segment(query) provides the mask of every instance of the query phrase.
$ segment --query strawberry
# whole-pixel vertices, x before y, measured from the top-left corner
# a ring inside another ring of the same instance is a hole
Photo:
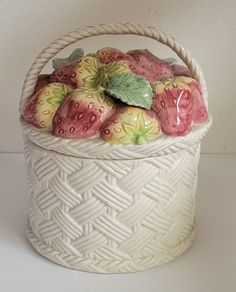
[[[101,138],[108,142],[112,144],[141,144],[145,143],[150,140],[156,139],[160,133],[160,126],[158,121],[154,112],[146,110],[136,107],[128,106],[124,106],[115,113],[105,122],[100,131]]]
[[[173,76],[173,71],[170,64],[154,55],[148,50],[136,49],[138,50],[131,50],[127,52],[132,58],[136,60],[136,62],[140,64],[144,68],[142,69],[147,69],[152,72],[153,72],[154,76],[155,76],[154,81],[156,81]]]
[[[39,75],[35,88],[34,93],[38,92],[40,89],[47,85],[51,82],[51,74],[41,74],[43,75]]]
[[[195,80],[191,78],[185,77],[179,77],[185,80],[186,83],[187,81],[190,88],[191,88],[191,92],[193,96],[194,100],[194,105],[193,122],[196,123],[201,123],[205,122],[208,118],[208,112],[202,95],[201,90],[199,83]]]
[[[99,61],[100,63],[104,64],[108,64],[114,62],[114,61],[127,60],[126,55],[126,54],[119,50],[115,48],[106,47],[101,49],[96,52],[95,56]]]
[[[128,71],[140,76],[144,77],[147,81],[152,82],[156,81],[156,75],[153,71],[149,70],[148,66],[144,67],[141,63],[137,62],[133,57],[118,50],[119,49],[111,48],[104,48],[98,51],[97,51],[95,55],[99,61],[103,64],[113,64],[111,63],[121,64],[122,67],[125,67],[125,71],[120,73],[127,73]]]
[[[105,95],[103,91],[98,89],[97,90],[91,89],[92,90],[84,89],[75,89],[66,100],[62,103],[55,116],[53,120],[53,134],[56,136],[66,138],[83,138],[90,137],[96,134],[99,130],[104,121],[115,111],[115,106],[113,102],[107,97]]]
[[[171,78],[156,82],[153,86],[153,89],[155,97],[152,104],[152,108],[156,113],[161,123],[161,127],[163,132],[168,135],[175,136],[183,136],[190,132],[193,115],[193,106],[194,104],[192,95],[189,86],[180,80],[178,80],[178,77]]]
[[[191,129],[191,122],[197,123],[201,123],[207,120],[208,116],[207,109],[202,96],[199,83],[195,80],[189,77],[183,76],[177,76],[162,81],[156,82],[153,86],[154,93],[155,97],[152,104],[152,108],[157,114],[161,121],[162,129],[166,134],[173,135],[186,135]]]
[[[91,56],[85,56],[73,62],[61,67],[58,69],[54,70],[51,77],[52,82],[59,82],[67,84],[75,88],[85,87],[88,88],[96,87],[100,71],[102,70],[101,65],[95,57]]]
[[[182,65],[176,64],[174,64],[171,66],[174,74],[174,76],[183,76],[192,77],[192,75],[188,68]]]
[[[194,107],[193,118],[193,122],[196,123],[201,123],[205,122],[208,118],[208,114],[206,106],[204,102],[200,87],[199,83],[194,79],[186,76],[179,76],[175,78],[176,80],[177,81],[187,85],[190,88],[191,94],[193,97]]]
[[[42,88],[31,97],[28,100],[24,109],[23,116],[24,120],[29,123],[39,128],[51,129],[52,125],[52,120],[54,115],[61,103],[65,98],[72,90],[72,88],[64,84],[58,83],[50,83]]]

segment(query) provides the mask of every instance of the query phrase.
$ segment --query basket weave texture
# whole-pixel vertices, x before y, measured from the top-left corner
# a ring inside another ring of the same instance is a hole
[[[195,198],[201,139],[207,132],[211,124],[211,116],[206,123],[194,127],[191,133],[184,137],[162,137],[145,145],[111,145],[96,138],[82,141],[57,138],[22,122],[25,146],[25,157],[29,191],[29,209],[27,235],[34,248],[44,256],[64,266],[86,271],[105,273],[134,272],[168,262],[183,253],[192,243],[195,231]],[[53,43],[41,53],[32,66],[25,80],[20,107],[21,112],[26,98],[32,94],[37,78],[45,64],[59,51],[68,45],[86,37],[103,34],[135,34],[150,37],[172,48],[187,65],[196,79],[200,82],[206,103],[207,103],[207,92],[204,78],[198,65],[178,42],[153,28],[144,25],[124,24],[100,25],[83,28],[64,36]]]

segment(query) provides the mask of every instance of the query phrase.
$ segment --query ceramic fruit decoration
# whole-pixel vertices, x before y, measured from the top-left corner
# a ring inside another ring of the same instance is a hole
[[[119,50],[115,48],[106,47],[99,50],[95,53],[95,57],[99,60],[100,63],[104,64],[108,64],[116,61],[125,60],[129,59],[129,58],[126,54]]]
[[[115,98],[117,98],[126,104],[138,106],[143,108],[150,109],[152,102],[153,94],[151,86],[145,79],[132,73],[125,73],[127,74],[122,74],[115,76],[109,81],[105,90],[106,92]]]
[[[56,70],[66,65],[79,59],[83,57],[84,55],[83,49],[79,48],[77,49],[75,49],[69,57],[65,58],[55,58],[52,63],[54,69]],[[49,83],[53,82],[51,75],[52,74],[43,74],[39,76],[36,84],[34,93],[38,92],[41,88],[49,84]]]
[[[145,67],[140,63],[136,61],[133,57],[114,48],[104,48],[98,51],[97,51],[95,55],[99,61],[103,64],[110,64],[114,62],[118,62],[119,61],[122,66],[125,67],[125,72],[131,72],[146,79],[147,81],[152,82],[156,81],[158,79],[157,78],[156,74],[147,67]]]
[[[204,102],[199,83],[191,77],[191,73],[185,66],[178,64],[174,58],[161,59],[156,56],[146,49],[131,50],[125,53],[115,48],[106,47],[99,50],[95,53],[84,55],[84,51],[78,47],[68,58],[57,58],[53,60],[54,71],[50,74],[40,75],[37,82],[34,95],[29,98],[25,106],[23,116],[26,122],[36,127],[45,129],[58,137],[71,139],[94,138],[100,138],[111,144],[142,144],[158,138],[162,131],[164,135],[179,136],[187,135],[191,130],[192,124],[205,122],[208,118],[207,108]]]
[[[83,138],[90,137],[96,134],[99,130],[103,123],[115,110],[115,104],[110,98],[105,96],[104,92],[100,90],[75,89],[67,98],[61,105],[55,116],[53,120],[53,134],[60,137],[67,138]]]
[[[208,114],[206,106],[204,102],[203,98],[199,84],[195,79],[185,76],[178,76],[173,78],[167,79],[162,83],[169,86],[167,87],[170,88],[170,87],[179,89],[181,93],[181,89],[189,90],[193,99],[193,117],[192,119],[194,123],[201,123],[205,122],[208,118]],[[153,85],[153,89],[154,87],[156,88],[157,83]],[[154,88],[155,97],[156,93]],[[153,101],[153,104],[155,104],[155,101]]]
[[[188,68],[182,65],[178,64],[174,64],[171,66],[173,71],[174,76],[183,76],[192,77],[192,75]]]
[[[91,88],[96,87],[97,80],[99,77],[100,70],[101,66],[99,62],[95,57],[91,56],[86,56],[64,66],[60,67],[53,72],[51,78],[52,82],[59,82],[64,83],[71,86],[75,88],[82,87]]]
[[[138,50],[132,50],[128,51],[128,54],[134,58],[137,62],[141,64],[144,69],[147,69],[153,72],[154,76],[155,76],[154,81],[160,80],[173,76],[173,71],[170,64],[169,64],[165,61],[159,58],[152,54],[149,50],[145,49],[145,50],[140,49]]]
[[[193,97],[191,93],[190,88],[183,82],[179,81],[177,77],[176,77],[156,82],[153,86],[155,97],[153,101],[152,108],[156,113],[161,122],[161,126],[162,130],[165,134],[174,136],[185,135],[191,130],[191,126],[193,115]]]
[[[62,102],[66,97],[73,89],[67,85],[59,83],[50,83],[42,88],[28,100],[24,109],[23,116],[26,121],[36,127],[40,128],[51,129],[52,127],[52,120],[57,110]]]
[[[55,70],[59,69],[71,63],[80,59],[84,56],[84,52],[82,48],[76,48],[71,54],[71,55],[66,58],[54,58],[52,62],[52,65]]]
[[[170,65],[173,72],[173,75],[176,76],[185,76],[192,77],[192,75],[189,69],[185,66],[178,64],[176,59],[171,57],[172,58],[168,58],[161,60],[169,64]]]
[[[157,82],[153,84],[153,89],[155,97],[152,104],[152,108],[157,114],[161,122],[161,126],[164,133],[177,136],[180,135],[185,135],[191,130],[191,126],[192,122],[204,122],[208,117],[207,110],[202,97],[197,81],[189,77],[181,76],[177,77],[174,77]]]
[[[126,106],[120,109],[107,120],[104,124],[100,132],[101,138],[108,142],[112,144],[143,144],[150,140],[156,139],[160,133],[160,125],[158,121],[154,112],[145,110],[137,107]]]
[[[201,91],[199,83],[194,79],[192,78],[181,76],[177,78],[187,84],[190,88],[191,93],[193,97],[194,105],[193,122],[196,123],[201,123],[205,122],[208,118],[208,113],[207,108],[204,101]]]
[[[51,83],[51,75],[49,74],[41,74],[43,75],[39,75],[35,88],[34,93],[38,92],[39,90],[50,83]]]

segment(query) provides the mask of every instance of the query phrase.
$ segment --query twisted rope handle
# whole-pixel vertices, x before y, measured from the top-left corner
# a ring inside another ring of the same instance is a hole
[[[40,53],[32,65],[26,76],[23,87],[20,103],[20,113],[22,113],[25,101],[33,92],[39,75],[41,71],[51,58],[64,48],[78,41],[89,37],[101,35],[118,35],[129,34],[143,36],[156,40],[172,49],[177,55],[187,66],[195,79],[199,81],[204,99],[207,106],[207,89],[205,79],[199,66],[186,49],[171,36],[169,36],[164,33],[157,30],[156,28],[145,25],[128,23],[122,23],[120,24],[102,24],[84,27],[80,28],[61,37],[52,43]]]

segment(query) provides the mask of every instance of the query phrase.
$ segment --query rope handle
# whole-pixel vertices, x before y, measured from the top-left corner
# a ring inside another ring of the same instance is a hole
[[[119,23],[115,24],[104,24],[82,27],[59,38],[42,51],[35,60],[27,74],[24,82],[21,99],[20,100],[20,113],[22,113],[25,101],[33,92],[39,75],[42,70],[49,60],[66,47],[78,41],[89,37],[103,35],[128,35],[128,34],[148,37],[157,41],[171,48],[181,60],[185,63],[192,74],[193,78],[197,80],[200,84],[204,100],[207,107],[207,89],[205,79],[201,70],[198,64],[191,56],[187,50],[177,41],[171,36],[157,30],[156,28],[145,25],[129,23]]]

